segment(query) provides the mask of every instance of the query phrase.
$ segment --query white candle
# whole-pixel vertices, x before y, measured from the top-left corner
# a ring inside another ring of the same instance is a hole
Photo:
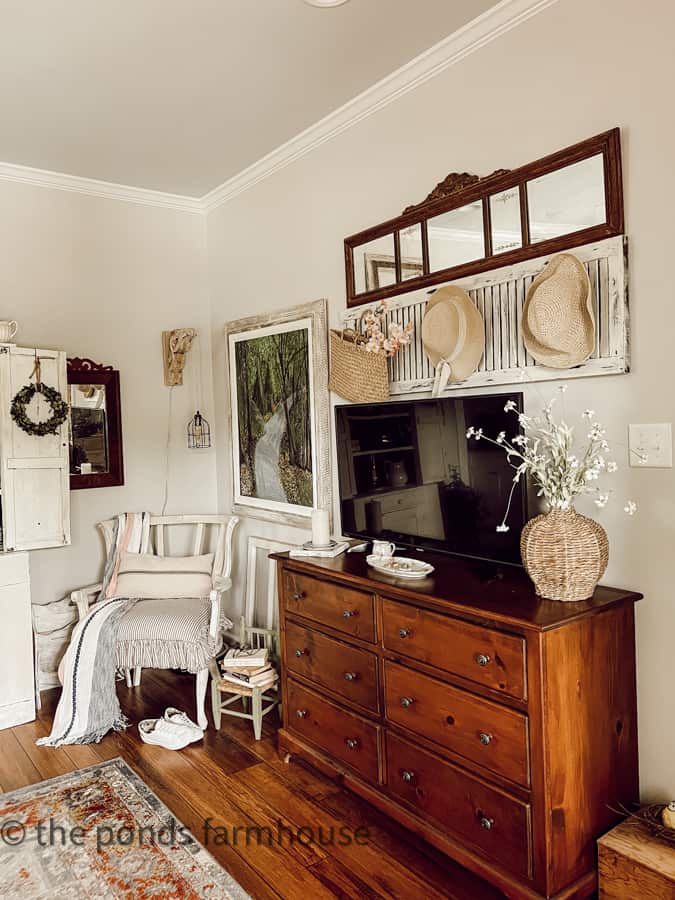
[[[329,514],[328,510],[322,509],[313,509],[311,519],[312,527],[312,543],[316,546],[327,546],[330,542],[330,533]]]

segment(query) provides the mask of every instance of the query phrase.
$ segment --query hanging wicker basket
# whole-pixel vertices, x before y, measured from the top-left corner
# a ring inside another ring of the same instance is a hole
[[[338,331],[330,330],[331,365],[329,389],[346,400],[360,403],[385,401],[389,399],[389,381],[387,359],[384,354],[369,352],[364,348],[368,338],[353,330]]]
[[[577,513],[574,508],[553,510],[530,520],[522,531],[520,545],[522,561],[527,572],[534,583],[537,594],[543,598],[564,601],[581,601],[591,597],[608,564],[608,539],[605,531],[596,521]]]

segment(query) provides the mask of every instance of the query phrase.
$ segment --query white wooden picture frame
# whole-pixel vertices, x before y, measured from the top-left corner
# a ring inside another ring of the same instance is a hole
[[[310,528],[312,508],[332,509],[332,497],[330,471],[330,411],[328,385],[327,304],[325,299],[296,306],[271,314],[240,319],[227,324],[225,328],[227,347],[227,369],[229,381],[230,430],[232,450],[231,457],[234,512],[270,521]],[[239,434],[239,389],[237,363],[237,345],[258,340],[256,339],[304,331],[307,335],[307,380],[309,388],[309,430],[311,449],[311,502],[290,502],[279,495],[278,489],[261,491],[262,497],[248,492],[242,482],[242,461]]]
[[[244,621],[247,626],[258,626],[266,630],[278,629],[278,602],[277,579],[277,565],[275,560],[269,558],[270,554],[287,551],[296,546],[291,542],[278,541],[266,538],[249,535],[247,549],[247,567]],[[259,562],[259,556],[261,552],[265,554],[266,560],[266,572],[264,600],[264,618],[261,614],[257,574]]]

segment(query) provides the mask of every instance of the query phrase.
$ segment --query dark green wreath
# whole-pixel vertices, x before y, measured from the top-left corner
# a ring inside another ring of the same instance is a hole
[[[41,436],[57,433],[59,428],[67,419],[69,410],[68,405],[57,390],[41,383],[29,384],[20,389],[13,399],[10,408],[11,417],[18,427],[30,435]],[[27,416],[26,409],[28,405],[37,393],[42,395],[50,405],[52,409],[52,416],[47,420],[40,422],[35,422]]]

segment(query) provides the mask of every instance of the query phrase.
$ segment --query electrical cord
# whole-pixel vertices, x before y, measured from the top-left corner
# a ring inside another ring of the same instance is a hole
[[[169,386],[168,414],[167,431],[166,448],[164,497],[162,508],[161,515],[165,515],[166,509],[168,504],[169,492],[170,462],[171,436],[172,412],[172,398],[174,386]]]

